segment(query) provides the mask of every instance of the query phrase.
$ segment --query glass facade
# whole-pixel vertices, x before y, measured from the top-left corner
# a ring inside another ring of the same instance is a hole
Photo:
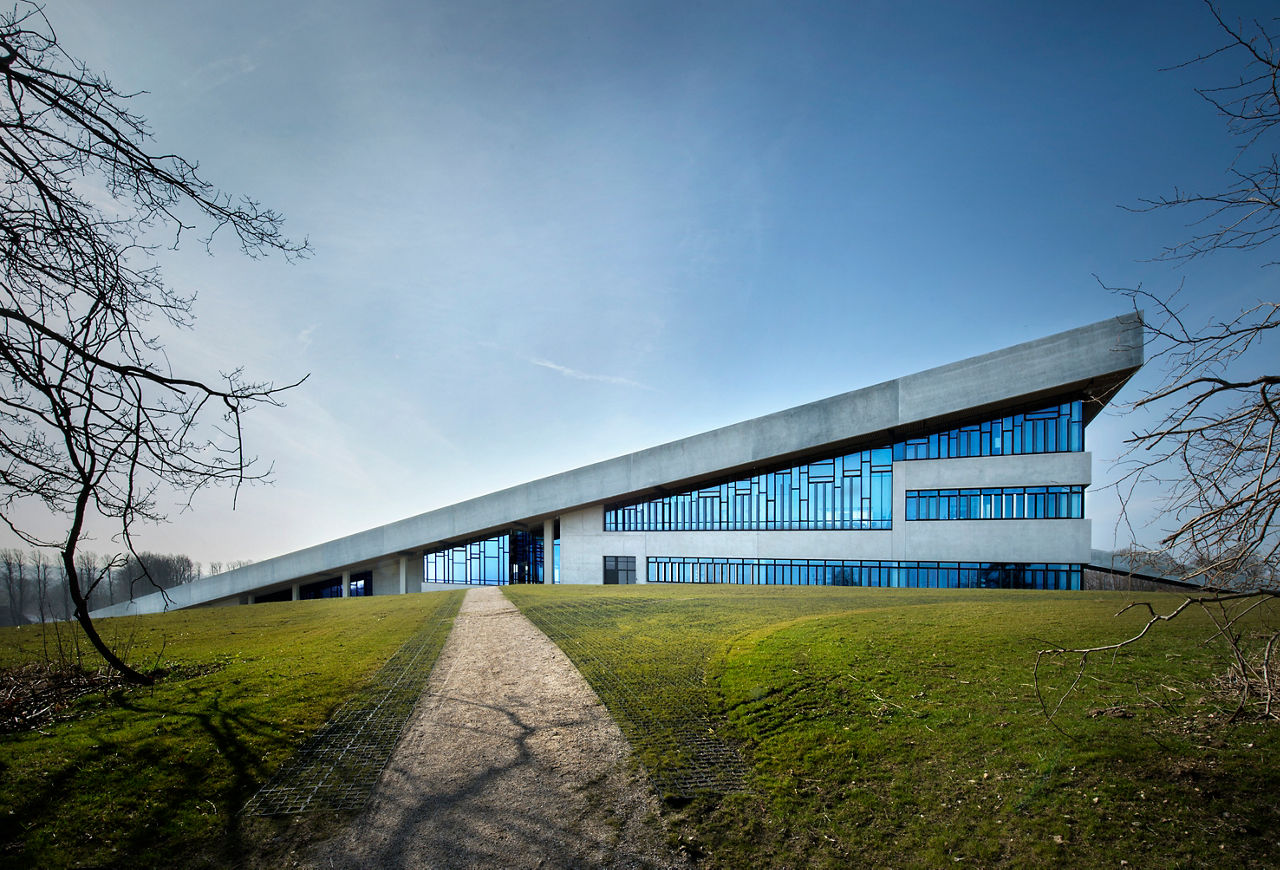
[[[299,600],[306,600],[342,597],[342,577],[339,576],[299,586]],[[350,587],[349,596],[354,597],[372,596],[373,592],[372,587],[372,571],[367,571],[355,572],[350,575]]]
[[[1010,415],[999,419],[952,429],[898,442],[893,446],[893,457],[895,461],[1084,451],[1083,402],[1077,400],[1034,412]]]
[[[903,440],[888,446],[857,451],[635,503],[605,505],[603,527],[606,532],[661,531],[884,530],[892,529],[893,462],[902,461],[1082,451],[1084,447],[1083,403],[1078,400]],[[650,557],[644,572],[649,582],[957,588],[1080,589],[1080,564]],[[1084,485],[908,490],[904,516],[907,521],[978,519],[1078,519],[1084,516]],[[543,576],[543,537],[520,528],[425,554],[425,578],[429,583],[490,584],[555,582]],[[604,584],[634,583],[638,577],[634,556],[604,556]]]
[[[605,507],[604,531],[676,531],[890,529],[892,517],[892,453],[889,447],[853,453],[631,505]]]
[[[514,529],[498,535],[425,554],[424,578],[427,582],[478,585],[504,585],[512,583],[542,583],[544,571],[543,556],[545,547],[543,537],[523,529]],[[556,557],[560,547],[556,541]]]
[[[905,517],[907,521],[930,520],[997,519],[1044,519],[1065,518],[1078,519],[1084,516],[1084,485],[1046,486],[933,490],[910,490],[906,492]]]
[[[1084,447],[1083,403],[1077,400],[1034,412],[1013,415],[898,442],[891,447],[865,450],[637,503],[605,506],[604,531],[862,530],[892,529],[892,461],[1083,451]],[[1031,510],[1054,511],[1030,516],[1083,517],[1082,492],[1077,506],[1076,493],[1067,493],[1064,501],[1051,501],[1048,488],[1020,488],[1022,510],[1033,496]],[[942,511],[941,500],[978,495],[976,518],[981,517],[987,490],[957,490],[931,495]],[[991,502],[991,518],[1019,517],[1017,505],[1001,503],[999,514]],[[1014,495],[1014,488],[999,493]],[[949,513],[947,518],[968,518]]]
[[[1078,564],[859,561],[650,557],[647,566],[647,580],[656,583],[707,583],[753,585],[848,586],[914,588],[979,588],[1077,590],[1081,588],[1082,567]]]

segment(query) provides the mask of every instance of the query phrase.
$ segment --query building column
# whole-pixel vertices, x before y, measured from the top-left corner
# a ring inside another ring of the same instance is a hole
[[[399,594],[403,595],[407,593],[407,579],[408,557],[404,555],[400,555],[399,560]]]
[[[300,601],[300,583],[292,583],[292,601]]]
[[[348,570],[344,570],[342,574],[341,597],[347,599],[350,595],[350,584],[351,572]]]
[[[544,562],[543,569],[544,584],[549,585],[554,584],[554,517],[544,520],[543,529]]]

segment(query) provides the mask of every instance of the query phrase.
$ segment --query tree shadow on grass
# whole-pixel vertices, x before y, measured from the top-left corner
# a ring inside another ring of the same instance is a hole
[[[192,703],[122,692],[113,693],[109,708],[81,722],[99,723],[99,730],[66,723],[45,734],[12,735],[6,742],[21,740],[59,741],[49,749],[50,760],[44,769],[25,774],[8,812],[0,813],[0,867],[29,867],[77,864],[106,867],[168,866],[177,867],[221,866],[236,863],[247,847],[238,810],[270,772],[267,758],[283,755],[292,742],[274,723],[227,703],[219,692],[183,687]]]

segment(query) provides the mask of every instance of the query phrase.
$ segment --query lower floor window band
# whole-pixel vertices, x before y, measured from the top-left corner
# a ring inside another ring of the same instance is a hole
[[[907,562],[862,560],[742,559],[694,557],[650,557],[647,561],[647,581],[653,583],[686,583],[754,585],[855,586],[897,588],[983,588],[1069,590],[1081,590],[1082,565],[1069,563],[961,562]]]

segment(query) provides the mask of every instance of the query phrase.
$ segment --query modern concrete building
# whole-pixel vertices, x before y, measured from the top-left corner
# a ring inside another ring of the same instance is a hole
[[[1078,589],[1092,551],[1083,493],[1091,481],[1091,455],[1084,450],[1086,426],[1143,363],[1144,334],[1139,314],[1129,314],[527,483],[255,564],[172,590],[97,611],[98,616],[213,604],[412,592],[464,583],[562,582],[567,583],[695,582]]]

